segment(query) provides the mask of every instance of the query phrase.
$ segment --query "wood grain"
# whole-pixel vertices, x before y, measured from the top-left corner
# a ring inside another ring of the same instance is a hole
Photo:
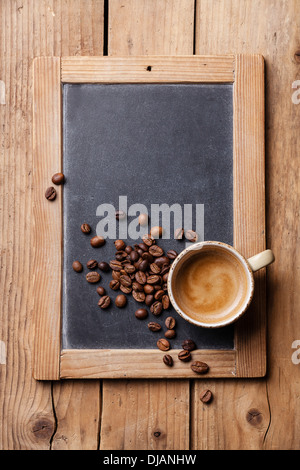
[[[259,55],[237,55],[235,68],[234,101],[233,149],[234,212],[234,246],[247,258],[261,252],[265,249],[265,137],[265,107],[264,92],[265,82],[263,57]],[[265,375],[266,371],[266,308],[265,299],[266,293],[265,284],[266,270],[264,269],[255,274],[255,288],[254,297],[251,305],[244,317],[235,325],[235,346],[237,350],[237,377],[260,377]]]
[[[180,378],[203,378],[203,376],[195,374],[190,367],[191,364],[180,361],[177,357],[180,350],[170,350],[168,354],[172,356],[174,360],[174,366],[170,369],[166,367],[162,360],[164,353],[158,350],[96,350],[82,349],[78,350],[62,350],[61,357],[61,378],[163,378],[167,377]],[[210,368],[206,377],[234,377],[236,374],[236,351],[232,350],[194,350],[192,356],[192,361],[200,361],[208,363]]]
[[[299,119],[300,107],[292,102],[292,84],[299,76],[299,65],[294,56],[299,47],[299,25],[300,5],[297,0],[251,0],[226,0],[222,1],[198,0],[196,15],[196,54],[246,53],[263,54],[266,65],[266,185],[267,207],[266,215],[267,237],[267,246],[274,251],[276,262],[268,268],[267,279],[268,337],[268,374],[265,380],[224,381],[221,390],[218,389],[218,410],[209,416],[206,439],[210,449],[218,448],[299,449],[299,393],[298,366],[291,362],[291,345],[299,330],[299,286],[299,259],[297,245],[299,234],[298,216],[299,212],[299,168],[297,156],[297,123]],[[201,420],[208,419],[201,407],[198,415],[192,426],[193,442],[201,446]],[[250,406],[262,412],[264,426],[252,421],[252,425],[245,418]],[[201,383],[195,382],[195,393],[198,394]],[[222,423],[217,424],[222,409]],[[236,407],[243,411],[237,416]],[[242,397],[237,402],[231,397]],[[220,438],[216,440],[216,428]],[[257,439],[258,432],[262,437]]]
[[[0,401],[1,405],[0,448],[7,450],[29,449],[34,450],[47,450],[55,441],[55,430],[59,431],[61,421],[59,413],[55,418],[52,403],[52,390],[50,382],[37,382],[32,377],[32,330],[34,289],[33,238],[33,174],[32,137],[32,86],[33,58],[38,56],[85,55],[101,55],[103,50],[103,0],[50,0],[46,1],[24,0],[1,0],[0,5],[0,78],[5,84],[5,105],[0,105],[1,132],[0,136],[1,146],[0,150],[1,160],[0,174],[1,188],[0,214],[1,260],[0,283],[1,288],[0,323],[0,340],[4,341],[6,349],[6,364],[0,364]],[[71,435],[73,424],[71,419],[64,421],[65,435]],[[75,395],[79,383],[71,381],[68,385],[73,387],[72,400],[76,403]],[[94,381],[94,395],[100,400],[99,381]],[[89,423],[82,418],[81,433],[88,432]],[[96,419],[99,426],[99,417],[96,412],[91,420]],[[79,396],[83,391],[78,387]]]
[[[60,376],[60,368],[61,304],[61,279],[63,254],[62,249],[62,186],[56,188],[57,195],[54,201],[50,201],[45,198],[45,190],[52,185],[51,175],[62,171],[62,139],[61,90],[61,71],[60,58],[35,58],[33,66],[34,81],[33,86],[34,93],[33,98],[33,159],[34,171],[33,175],[34,187],[34,201],[33,205],[34,223],[34,292],[34,342],[33,375],[36,380],[58,380]]]
[[[125,57],[79,57],[62,58],[62,81],[69,83],[156,83],[162,82],[167,83],[192,83],[196,82],[219,83],[234,82],[234,56],[230,55],[228,56],[161,56]]]
[[[132,387],[133,393],[139,397],[138,406],[131,405],[129,414],[127,410],[127,391],[123,381],[103,381],[103,393],[104,397],[101,426],[100,449],[125,449],[130,446],[128,442],[134,442],[136,447],[140,449],[158,448],[162,446],[167,449],[189,449],[189,382],[178,380],[170,387],[165,379],[156,381],[154,386],[152,380],[144,380],[137,390],[137,381],[133,382]],[[193,2],[187,0],[183,2],[178,0],[164,2],[144,0],[122,2],[115,0],[109,4],[108,47],[108,55],[145,55],[166,55],[171,54],[188,55],[193,53],[193,19],[194,13]],[[184,397],[179,409],[180,421],[180,433],[178,436],[178,426],[174,427],[174,421],[177,411],[178,397]],[[163,429],[163,441],[152,438],[157,429]],[[169,403],[167,408],[171,411],[166,414],[161,411],[161,402]],[[122,27],[118,26],[118,15],[122,15]],[[149,425],[149,417],[155,417],[155,421],[151,420]],[[112,432],[106,432],[111,425]],[[154,395],[149,402],[150,393]],[[114,429],[120,430],[114,433]],[[118,396],[118,400],[113,399]]]

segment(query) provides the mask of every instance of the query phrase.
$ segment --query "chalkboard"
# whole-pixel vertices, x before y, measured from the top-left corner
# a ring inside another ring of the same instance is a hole
[[[124,235],[117,232],[100,249],[90,247],[90,239],[98,232],[102,220],[113,221],[103,212],[104,205],[118,209],[118,204],[126,199],[127,227],[131,227],[138,215],[135,204],[141,204],[151,214],[150,225],[157,225],[155,218],[161,205],[184,208],[184,219],[188,208],[193,208],[188,224],[199,233],[200,239],[216,239],[231,244],[248,258],[265,249],[265,230],[264,89],[264,60],[260,55],[238,55],[221,56],[65,57],[38,57],[33,60],[33,159],[34,173],[33,208],[34,217],[33,236],[35,282],[33,326],[34,337],[33,376],[39,380],[55,380],[71,378],[201,378],[190,365],[177,359],[182,340],[189,338],[195,341],[197,349],[192,352],[192,361],[205,361],[210,366],[206,377],[262,377],[266,371],[266,337],[265,270],[255,273],[255,294],[248,312],[231,327],[211,330],[194,327],[183,320],[171,309],[156,318],[150,312],[147,319],[138,321],[133,314],[140,305],[128,295],[128,305],[122,310],[112,304],[108,310],[100,310],[95,285],[88,284],[85,278],[87,260],[108,261],[115,257],[114,238],[120,238],[132,246],[137,242],[131,231]],[[173,367],[167,367],[162,360],[164,353],[156,347],[156,340],[165,333],[164,319],[173,313],[178,323],[176,338],[172,339],[170,353],[174,361]],[[50,202],[45,196],[53,174],[62,171],[65,175],[65,184],[56,187],[56,198]],[[173,249],[180,253],[187,243],[170,238],[160,239],[158,244],[165,250]],[[101,283],[114,302],[117,293],[109,289],[110,273],[102,273]],[[156,334],[148,330],[147,323],[156,319],[164,328]],[[81,274],[71,270],[74,259],[82,261],[84,269]],[[93,229],[89,235],[83,234],[80,229],[81,223],[89,223]],[[178,223],[171,218],[170,235]],[[116,229],[125,228],[119,220]],[[157,212],[151,213],[155,203]]]
[[[63,305],[63,348],[118,348],[123,349],[156,348],[157,336],[147,328],[147,322],[156,320],[164,326],[164,318],[173,314],[177,322],[177,337],[171,341],[173,348],[180,348],[183,339],[192,338],[200,349],[233,349],[233,327],[211,330],[200,328],[185,321],[172,309],[165,311],[158,319],[151,314],[145,321],[136,320],[134,311],[141,306],[129,294],[127,306],[121,310],[112,303],[108,310],[102,311],[97,304],[99,297],[94,286],[85,281],[85,275],[88,271],[85,263],[90,259],[108,262],[115,257],[114,240],[108,240],[104,247],[96,249],[89,244],[100,219],[97,215],[98,204],[108,203],[119,209],[119,196],[126,196],[128,205],[143,203],[151,214],[151,204],[169,204],[192,205],[194,230],[196,206],[202,204],[204,208],[204,231],[201,235],[207,240],[219,240],[233,245],[233,84],[115,84],[64,84],[63,89],[63,171],[66,176],[63,204],[64,236]],[[174,240],[174,222],[171,218],[171,239],[162,239],[157,242],[165,250],[174,249],[179,253],[185,246],[185,241]],[[113,300],[120,291],[114,292],[109,287],[112,273],[102,274],[101,283]],[[79,259],[86,269],[80,275],[72,270],[72,262]],[[83,222],[89,223],[94,230],[90,237],[82,234],[80,227]],[[133,245],[142,241],[126,238],[126,244]],[[127,217],[129,222],[135,217]]]

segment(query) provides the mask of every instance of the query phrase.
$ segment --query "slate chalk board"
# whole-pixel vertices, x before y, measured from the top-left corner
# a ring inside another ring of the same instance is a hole
[[[172,347],[180,349],[182,339],[193,338],[199,349],[233,349],[233,326],[212,330],[199,328],[186,322],[171,309],[157,318],[150,314],[148,319],[140,321],[135,318],[134,312],[140,305],[129,294],[127,307],[119,309],[113,305],[103,312],[97,304],[99,298],[95,286],[87,283],[84,276],[88,271],[84,264],[93,257],[98,261],[114,259],[115,247],[112,239],[103,247],[95,250],[90,246],[89,237],[81,233],[80,224],[87,221],[92,227],[94,236],[99,217],[95,214],[99,203],[109,203],[118,208],[119,196],[127,195],[129,205],[139,202],[146,205],[149,211],[151,204],[204,204],[204,238],[233,244],[233,84],[63,84],[63,171],[67,178],[64,188],[63,205],[63,244],[62,349],[149,349],[156,348],[156,336],[146,328],[148,321],[157,321],[163,325],[167,315],[175,315],[177,322],[177,337],[171,341]],[[185,248],[185,242],[173,240],[160,240],[159,245],[166,250],[174,248],[178,252]],[[113,300],[118,292],[110,291],[109,284],[112,275],[103,273],[100,285],[104,286]],[[78,274],[73,271],[72,262],[78,258],[84,265],[84,273]],[[137,241],[128,239],[126,243],[133,245]]]

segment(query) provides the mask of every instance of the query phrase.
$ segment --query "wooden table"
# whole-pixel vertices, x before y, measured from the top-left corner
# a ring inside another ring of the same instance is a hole
[[[300,449],[300,364],[292,360],[293,342],[300,338],[300,255],[299,251],[300,167],[297,152],[297,138],[299,134],[300,94],[292,86],[299,87],[300,70],[299,33],[300,1],[294,0],[2,0],[0,4],[1,36],[0,47],[1,185],[2,195],[0,203],[1,239],[0,393],[1,405],[0,449],[177,449]],[[36,382],[32,377],[32,323],[35,267],[34,250],[32,243],[33,216],[32,113],[32,60],[35,56],[108,55],[187,55],[194,54],[261,53],[266,59],[266,138],[267,245],[275,252],[276,263],[268,269],[268,373],[264,379],[172,380],[87,380],[52,382]],[[216,397],[209,406],[201,404],[199,393],[208,386]]]

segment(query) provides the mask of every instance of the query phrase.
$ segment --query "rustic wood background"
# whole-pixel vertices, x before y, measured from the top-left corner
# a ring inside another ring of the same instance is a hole
[[[300,106],[292,102],[292,83],[299,78],[300,1],[293,0],[0,0],[0,48],[1,196],[0,205],[1,260],[0,373],[0,449],[157,449],[300,449],[300,366],[292,363],[292,342],[300,338],[300,256],[297,246],[299,242],[300,168],[297,157]],[[32,60],[35,56],[186,54],[260,53],[264,55],[266,63],[267,124],[266,185],[267,205],[267,244],[275,253],[276,263],[268,269],[268,375],[265,379],[167,380],[87,380],[52,382],[36,382],[32,377],[32,318],[34,265],[32,242],[33,225],[32,208],[33,171],[32,164]],[[208,406],[202,405],[198,393],[207,386],[213,391],[216,399]]]

